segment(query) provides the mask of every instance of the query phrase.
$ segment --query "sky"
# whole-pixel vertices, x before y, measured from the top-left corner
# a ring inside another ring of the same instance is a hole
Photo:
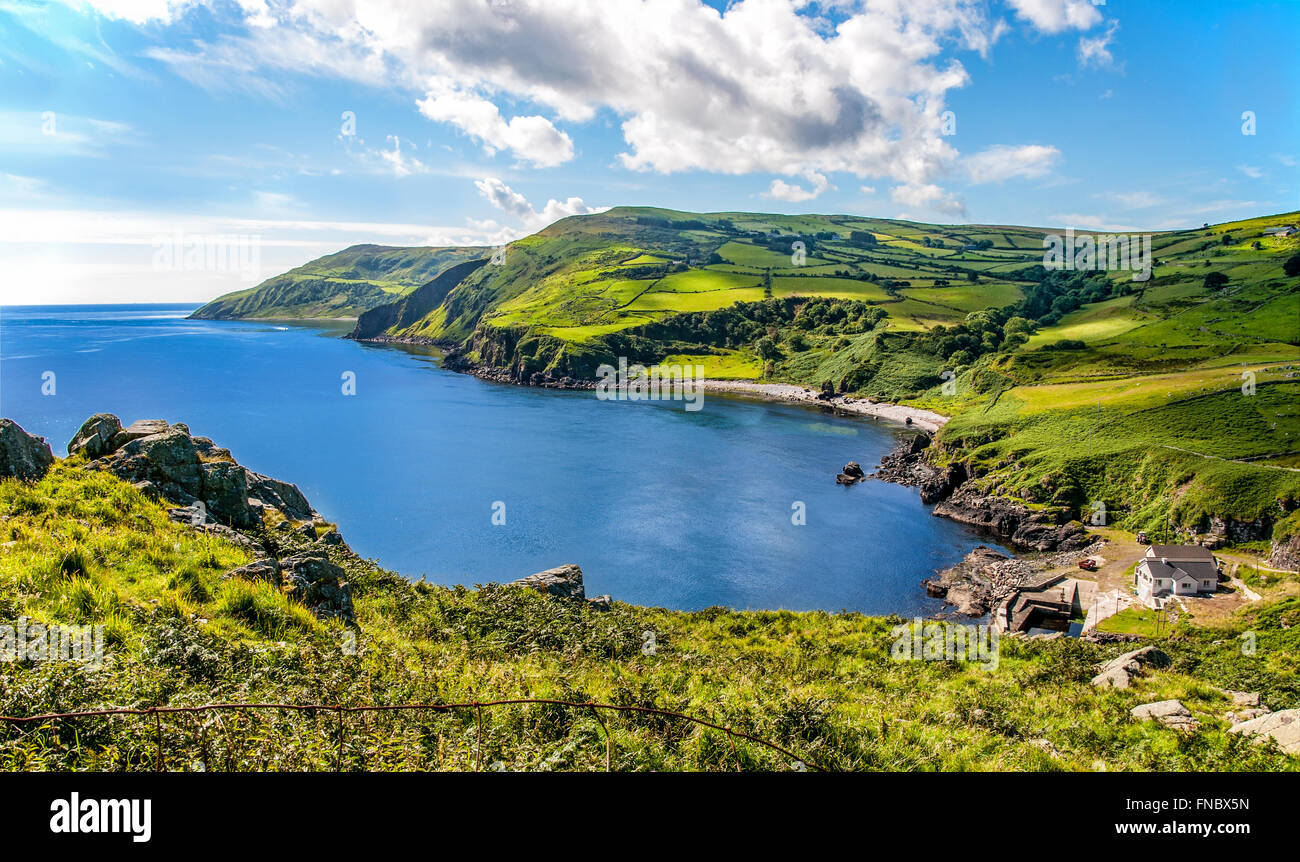
[[[1157,230],[1300,210],[1300,3],[1179,0],[739,0],[109,0],[0,0],[0,304],[202,302],[352,244],[497,246],[564,217],[621,205],[652,205],[682,210],[839,213],[945,223],[1021,224],[1087,230]]]

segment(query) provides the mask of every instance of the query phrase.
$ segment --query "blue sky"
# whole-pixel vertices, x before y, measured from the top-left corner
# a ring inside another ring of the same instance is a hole
[[[1299,3],[1051,0],[840,0],[818,4],[771,0],[703,4],[696,0],[549,0],[542,2],[347,0],[0,0],[0,236],[8,274],[0,303],[202,301],[353,243],[495,244],[533,231],[562,216],[626,203],[705,211],[832,212],[944,222],[1012,223],[1088,229],[1161,229],[1300,209]],[[199,237],[256,242],[256,267],[159,266],[159,249]],[[1254,116],[1254,134],[1242,134],[1246,111]]]

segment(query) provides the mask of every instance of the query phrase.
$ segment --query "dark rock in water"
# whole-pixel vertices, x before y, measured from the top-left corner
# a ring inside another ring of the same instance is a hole
[[[854,476],[844,473],[838,473],[836,479],[836,483],[843,485],[852,485],[857,483],[860,477]]]
[[[266,581],[273,584],[280,585],[280,564],[274,559],[269,557],[260,559],[227,572],[223,577],[227,579],[233,578],[251,581]]]
[[[859,479],[864,478],[865,474],[861,466],[856,462],[849,462],[843,469],[842,474]]]
[[[950,496],[955,489],[967,480],[968,474],[964,464],[957,463],[949,466],[920,484],[920,497],[924,504],[938,503]]]
[[[67,446],[68,455],[84,454],[90,461],[111,453],[113,442],[123,430],[118,417],[112,414],[100,413],[92,416],[84,422]]]
[[[12,477],[29,482],[39,481],[48,472],[54,460],[51,448],[43,438],[29,434],[12,420],[0,418],[0,478]]]
[[[1030,567],[1021,561],[1009,557],[985,546],[977,546],[958,564],[942,571],[935,577],[922,582],[929,596],[944,598],[960,614],[975,617],[986,614],[1030,574]]]
[[[512,584],[532,588],[549,595],[564,598],[585,599],[585,591],[582,572],[579,566],[572,564],[568,564],[540,572],[512,582]]]
[[[1065,521],[1062,510],[1032,510],[1020,503],[1001,497],[986,494],[969,484],[963,484],[944,501],[935,506],[932,513],[985,531],[998,539],[1021,548],[1039,551],[1076,550],[1087,545],[1091,539],[1078,521]]]
[[[346,574],[344,570],[330,561],[325,551],[313,549],[287,557],[280,561],[281,575],[289,596],[300,602],[320,618],[339,618],[352,623],[355,619],[350,584],[344,581]]]

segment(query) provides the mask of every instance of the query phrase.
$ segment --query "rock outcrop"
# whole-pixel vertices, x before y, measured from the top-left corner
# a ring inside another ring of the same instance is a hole
[[[279,561],[280,575],[283,587],[289,596],[300,602],[320,618],[339,618],[349,623],[355,620],[351,587],[345,580],[346,574],[343,568],[331,562],[326,551],[313,549],[287,557]]]
[[[1154,646],[1147,646],[1119,656],[1099,666],[1099,673],[1090,681],[1093,686],[1127,689],[1134,678],[1142,675],[1147,667],[1160,668],[1168,667],[1171,663],[1169,656]]]
[[[241,530],[261,525],[268,510],[274,510],[289,520],[324,522],[296,486],[264,476],[237,464],[228,450],[217,446],[208,437],[193,437],[186,425],[158,420],[140,420],[123,429],[116,415],[98,413],[84,423],[68,445],[69,455],[82,455],[88,459],[88,469],[106,470],[156,497],[180,504],[187,509],[173,515],[198,527],[212,522]]]
[[[1280,749],[1290,754],[1300,754],[1300,709],[1290,709],[1266,714],[1234,725],[1229,732],[1264,738],[1271,738],[1276,741]]]
[[[1274,541],[1271,548],[1271,553],[1268,561],[1270,566],[1291,571],[1300,571],[1300,532],[1296,532],[1287,538]]]
[[[609,609],[612,600],[608,594],[590,598],[586,598],[582,571],[577,564],[567,564],[512,581],[511,585],[524,586],[554,597],[585,602],[589,606],[599,610]]]
[[[1155,720],[1166,726],[1179,730],[1189,731],[1197,728],[1198,722],[1191,713],[1179,700],[1174,699],[1138,705],[1130,711],[1131,716],[1138,720]]]
[[[29,434],[16,423],[8,419],[0,419],[0,478],[15,478],[28,482],[40,481],[53,464],[54,458],[51,448],[42,437]]]
[[[986,546],[977,546],[958,564],[942,571],[938,575],[922,582],[928,595],[945,599],[959,614],[975,617],[984,615],[1034,572],[1027,562],[1007,556]]]
[[[1024,549],[1037,551],[1076,550],[1085,546],[1091,541],[1081,523],[1077,521],[1065,521],[1060,512],[1053,510],[1034,511],[1019,503],[1005,498],[986,494],[967,482],[933,508],[932,513],[981,530],[1003,542]]]

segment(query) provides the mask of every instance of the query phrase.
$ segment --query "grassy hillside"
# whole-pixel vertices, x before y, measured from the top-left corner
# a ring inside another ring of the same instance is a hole
[[[402,248],[373,245],[357,245],[320,258],[265,281],[255,287],[222,296],[199,309],[191,316],[202,319],[278,318],[342,318],[353,317],[408,293],[436,276],[448,266],[485,255],[486,249],[474,247],[428,247]]]
[[[899,661],[889,655],[897,619],[818,613],[704,611],[685,613],[615,604],[606,612],[514,587],[453,589],[412,582],[328,545],[353,585],[358,629],[320,620],[267,583],[222,577],[249,558],[238,547],[169,520],[164,508],[109,473],[83,471],[72,458],[34,485],[0,480],[0,620],[106,625],[106,663],[100,670],[69,662],[0,662],[0,714],[19,715],[110,706],[191,705],[221,701],[365,704],[430,703],[532,697],[650,706],[688,712],[786,746],[812,763],[839,770],[1295,770],[1300,760],[1226,732],[1230,700],[1218,687],[1257,691],[1273,709],[1300,707],[1300,601],[1280,594],[1216,629],[1181,628],[1162,645],[1174,662],[1122,691],[1089,686],[1095,663],[1127,649],[1072,640],[1003,639],[996,670],[954,661]],[[338,752],[336,715],[288,711],[164,717],[165,760],[158,764],[152,718],[115,717],[0,728],[0,769],[333,769]],[[614,770],[791,769],[784,756],[675,719],[636,713],[605,714],[603,727],[589,710],[523,704],[483,712],[482,758],[485,769],[601,770],[608,731]],[[347,715],[343,769],[473,769],[479,739],[473,710],[444,713]],[[1128,717],[1135,704],[1177,697],[1197,714],[1201,727],[1188,734]],[[268,530],[267,539],[288,552],[311,541],[293,532]],[[1257,654],[1243,659],[1235,635],[1248,628],[1257,633]],[[645,631],[656,633],[654,654],[642,653]]]
[[[1043,267],[1045,229],[995,226],[945,226],[839,216],[789,216],[734,213],[694,214],[620,207],[599,215],[569,218],[509,246],[504,265],[483,267],[420,320],[390,332],[459,342],[468,361],[505,370],[513,380],[591,378],[597,365],[626,355],[631,361],[700,363],[707,376],[797,382],[832,392],[917,404],[955,417],[940,437],[939,458],[971,462],[988,491],[1036,505],[1062,505],[1066,517],[1080,517],[1098,502],[1107,506],[1110,521],[1134,529],[1164,527],[1167,516],[1188,535],[1225,528],[1233,541],[1256,541],[1300,529],[1300,279],[1283,268],[1300,250],[1300,239],[1265,236],[1264,228],[1298,221],[1296,213],[1152,235],[1151,277],[1134,281],[1132,271],[1049,271]]]

